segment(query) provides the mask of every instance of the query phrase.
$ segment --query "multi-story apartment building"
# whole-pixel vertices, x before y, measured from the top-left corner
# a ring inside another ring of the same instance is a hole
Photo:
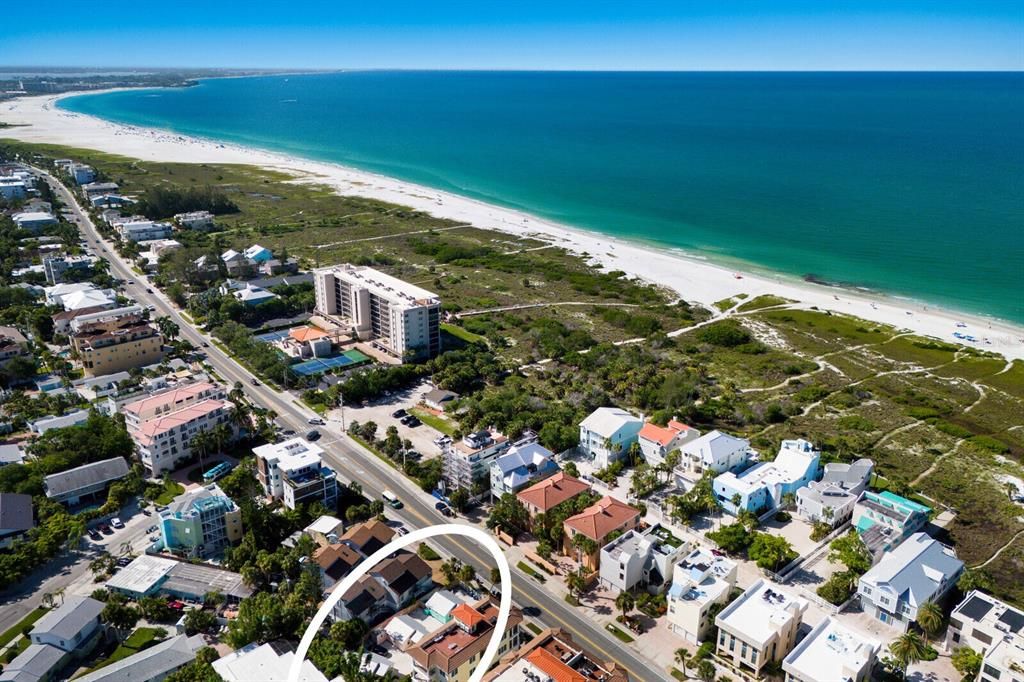
[[[43,258],[44,272],[47,284],[55,285],[63,282],[68,272],[72,272],[83,275],[89,272],[93,267],[97,259],[93,256],[84,255],[76,256],[61,255]]]
[[[164,549],[174,552],[183,552],[192,556],[209,556],[217,554],[241,539],[243,530],[240,510],[231,498],[227,497],[215,483],[178,496],[160,515],[161,536]]]
[[[581,451],[592,459],[596,467],[604,468],[613,462],[623,459],[632,445],[638,442],[638,436],[643,423],[641,419],[620,408],[614,407],[602,407],[597,409],[580,423],[579,446]]]
[[[433,293],[368,267],[340,265],[314,271],[316,309],[319,313],[345,327],[350,328],[360,339],[371,340],[374,346],[400,361],[432,357],[440,353],[440,298]]]
[[[208,211],[193,211],[174,215],[174,219],[177,224],[183,228],[201,231],[210,231],[214,226],[214,215]]]
[[[955,585],[964,568],[963,562],[957,558],[952,548],[945,546],[923,533],[916,533],[893,550],[885,553],[880,561],[861,577],[858,586],[858,594],[864,612],[881,621],[901,631],[905,631],[910,623],[916,620],[919,608],[926,602],[940,602]]]
[[[727,603],[736,581],[737,563],[723,556],[718,556],[703,548],[695,548],[673,567],[672,584],[668,592],[668,605],[667,618],[671,628],[675,633],[694,643],[702,642],[713,624],[711,613],[713,605]]]
[[[927,523],[931,512],[930,508],[889,491],[877,492],[865,490],[854,505],[852,513],[852,522],[865,544],[872,553],[876,561],[886,552],[892,550],[913,534],[923,529]]]
[[[784,659],[782,666],[786,674],[785,682],[817,682],[821,680],[841,680],[845,682],[865,682],[869,680],[881,645],[878,641],[863,636],[845,627],[832,617],[828,617],[818,624]]]
[[[230,407],[223,399],[223,389],[212,384],[204,382],[162,392],[126,405],[122,408],[128,430],[135,443],[138,454],[149,475],[157,477],[168,471],[173,471],[181,462],[192,456],[192,441],[196,434],[222,424],[230,424]]]
[[[612,682],[629,682],[628,673],[613,662],[607,662],[580,647],[567,631],[552,628],[539,632],[534,638],[501,659],[496,667],[484,677],[484,682],[518,682],[556,680],[560,682],[585,682],[589,681]]]
[[[1021,682],[1024,678],[1024,623],[1024,612],[980,591],[975,590],[970,592],[953,611],[950,617],[946,643],[948,649],[953,650],[960,647],[968,647],[984,656],[978,682]]]
[[[720,612],[715,621],[719,629],[716,652],[719,657],[730,662],[738,669],[752,671],[756,676],[767,663],[774,661],[781,661],[792,649],[808,603],[803,598],[796,598],[785,592],[778,586],[759,579],[749,587],[744,593]]]
[[[105,315],[95,312],[91,321],[83,321],[81,317],[72,322],[72,328],[78,328],[70,338],[71,346],[81,362],[85,376],[90,377],[100,376],[160,362],[163,357],[163,337],[155,327],[144,320],[141,312],[127,312],[120,315]]]
[[[145,389],[139,388],[141,398],[123,405],[121,409],[125,417],[127,430],[131,433],[149,421],[210,399],[226,400],[226,392],[222,386],[206,381],[169,388],[145,395]]]
[[[170,224],[148,220],[134,220],[117,224],[117,230],[122,239],[126,241],[137,242],[164,239],[170,237],[172,233],[172,228]]]
[[[458,441],[453,441],[445,445],[442,455],[443,475],[449,490],[453,491],[460,487],[474,494],[486,491],[489,485],[491,463],[511,446],[508,438],[494,431],[483,430],[466,436]]]
[[[322,448],[301,438],[297,437],[278,443],[272,443],[254,448],[253,452],[257,458],[257,477],[269,497],[281,500],[288,509],[295,509],[298,505],[319,501],[332,510],[337,504],[337,474],[322,462]]]
[[[494,633],[494,628],[498,618],[498,605],[495,598],[489,597],[474,604],[460,604],[451,611],[452,619],[429,636],[423,638],[405,652],[413,659],[413,678],[425,682],[467,682],[480,659],[493,634],[500,636],[499,656],[503,656],[521,645],[523,637],[521,632],[522,612],[513,606],[504,633]]]

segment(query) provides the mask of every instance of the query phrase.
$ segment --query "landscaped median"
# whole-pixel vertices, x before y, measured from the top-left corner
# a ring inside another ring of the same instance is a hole
[[[517,566],[520,570],[529,575],[541,583],[546,583],[546,578],[524,561],[518,561]]]
[[[606,629],[622,642],[626,643],[630,643],[634,641],[634,638],[629,635],[613,624],[610,623],[606,625]]]

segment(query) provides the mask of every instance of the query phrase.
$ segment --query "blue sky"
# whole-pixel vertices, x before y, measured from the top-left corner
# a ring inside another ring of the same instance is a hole
[[[384,0],[366,2],[305,0],[284,2],[109,0],[103,3],[57,0],[48,3],[14,2],[6,4],[0,29],[0,65],[251,67],[308,68],[467,68],[683,70],[1024,70],[1024,0],[877,0],[665,0],[657,3],[640,0],[546,0],[447,2]]]

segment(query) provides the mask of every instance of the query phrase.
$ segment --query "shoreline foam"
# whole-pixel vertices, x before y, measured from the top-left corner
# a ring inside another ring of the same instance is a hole
[[[765,293],[799,301],[802,308],[815,308],[851,315],[955,344],[954,330],[992,342],[973,344],[976,349],[998,353],[1009,359],[1024,359],[1024,326],[975,314],[953,311],[898,296],[886,296],[843,287],[810,283],[789,275],[750,271],[748,265],[730,268],[699,255],[623,240],[541,219],[527,213],[490,204],[478,200],[344,166],[150,128],[124,125],[59,109],[54,105],[58,99],[83,94],[99,94],[108,90],[20,98],[0,103],[0,121],[20,126],[0,129],[0,138],[82,147],[149,161],[193,163],[227,163],[246,164],[289,173],[299,182],[323,183],[339,192],[404,205],[440,217],[520,236],[538,237],[578,254],[584,253],[608,270],[619,270],[675,291],[685,300],[697,302],[711,308],[713,303],[745,292],[752,298]],[[968,325],[958,330],[956,323]]]

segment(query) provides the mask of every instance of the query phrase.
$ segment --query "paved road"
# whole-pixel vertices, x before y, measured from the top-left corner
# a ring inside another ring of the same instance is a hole
[[[183,316],[158,289],[152,288],[118,256],[111,245],[105,242],[74,196],[59,182],[47,175],[51,185],[67,206],[72,207],[82,232],[98,254],[109,262],[112,275],[128,282],[126,293],[141,304],[155,306],[155,316],[169,316],[179,325],[181,337],[200,347],[205,341],[209,365],[229,384],[242,383],[249,401],[278,413],[277,421],[301,433],[309,428],[307,420],[317,415],[289,395],[264,385],[252,386],[252,374],[214,345]],[[370,497],[388,488],[400,496],[405,504],[402,510],[389,510],[388,515],[413,528],[425,527],[449,521],[433,508],[435,500],[402,474],[356,444],[343,433],[338,423],[331,422],[321,444],[327,461],[338,473],[340,478],[359,482]],[[666,675],[638,656],[602,628],[594,625],[569,605],[535,583],[534,579],[512,566],[515,600],[520,606],[537,606],[543,614],[539,619],[544,625],[563,628],[573,633],[574,638],[593,652],[617,663],[627,670],[632,680],[655,682],[666,679]],[[474,566],[480,576],[489,576],[491,565],[489,554],[480,547],[461,540],[443,538],[438,543],[446,553]]]

